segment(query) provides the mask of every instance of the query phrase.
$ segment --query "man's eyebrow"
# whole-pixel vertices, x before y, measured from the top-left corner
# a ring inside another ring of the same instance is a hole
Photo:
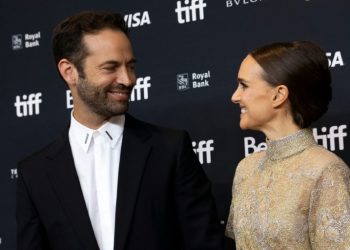
[[[122,64],[118,61],[113,60],[110,60],[103,62],[97,66],[98,68],[102,67],[106,65],[118,65]]]
[[[128,64],[135,64],[137,62],[136,58],[133,58],[126,63]]]
[[[114,60],[109,60],[107,61],[106,61],[98,65],[97,67],[99,67],[99,68],[104,66],[107,65],[113,65],[117,66],[122,64],[121,62]],[[126,63],[128,64],[132,64],[136,63],[136,59],[134,58],[133,58]]]

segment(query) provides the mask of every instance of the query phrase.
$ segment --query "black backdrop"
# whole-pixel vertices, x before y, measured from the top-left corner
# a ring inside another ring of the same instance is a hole
[[[310,40],[319,44],[326,50],[333,76],[334,97],[328,112],[322,119],[313,125],[318,142],[332,150],[350,164],[348,130],[350,112],[348,96],[349,90],[348,78],[350,71],[348,65],[350,50],[349,16],[350,2],[345,0],[188,0],[158,1],[78,0],[74,1],[14,0],[9,1],[1,0],[0,5],[0,62],[1,154],[2,162],[0,166],[0,249],[15,249],[15,189],[17,161],[54,139],[68,124],[71,108],[65,85],[57,74],[51,54],[50,36],[53,26],[65,17],[78,11],[87,9],[116,10],[125,14],[130,27],[137,63],[138,84],[134,92],[130,113],[141,119],[162,125],[186,129],[191,134],[194,149],[211,181],[221,220],[224,226],[228,213],[232,180],[237,162],[247,154],[264,147],[262,134],[239,130],[239,109],[229,101],[236,86],[235,78],[241,61],[250,50],[265,43],[276,41]]]

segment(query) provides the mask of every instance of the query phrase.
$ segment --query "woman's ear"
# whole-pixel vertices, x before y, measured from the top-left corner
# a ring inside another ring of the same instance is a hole
[[[274,88],[274,93],[272,103],[273,107],[276,108],[278,107],[287,101],[289,95],[289,91],[286,85],[279,85]]]
[[[65,59],[61,59],[58,63],[58,69],[63,79],[65,80],[69,87],[70,87],[76,84],[78,80],[79,76],[79,75],[75,66],[68,60],[64,58]]]

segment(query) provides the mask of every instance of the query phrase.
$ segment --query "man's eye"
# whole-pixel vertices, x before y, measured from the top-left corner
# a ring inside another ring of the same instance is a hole
[[[115,70],[115,67],[104,67],[103,70],[111,72]]]

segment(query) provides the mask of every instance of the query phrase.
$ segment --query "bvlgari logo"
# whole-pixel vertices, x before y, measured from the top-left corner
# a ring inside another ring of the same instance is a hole
[[[226,0],[226,6],[227,8],[235,6],[245,5],[249,5],[259,2],[263,1],[261,0]]]

